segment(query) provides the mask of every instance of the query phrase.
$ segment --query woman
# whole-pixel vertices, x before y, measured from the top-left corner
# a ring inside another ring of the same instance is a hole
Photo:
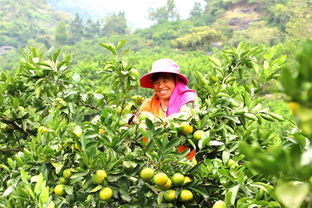
[[[182,74],[179,71],[180,68],[178,64],[172,60],[168,59],[159,59],[153,63],[152,67],[151,72],[144,75],[140,78],[140,86],[144,88],[149,88],[154,89],[154,95],[149,99],[147,99],[142,105],[140,110],[145,111],[152,113],[155,117],[168,117],[172,115],[173,118],[179,116],[174,114],[186,115],[184,113],[189,113],[187,106],[191,106],[197,98],[197,95],[195,91],[190,89],[187,87],[188,79]]]
[[[150,88],[154,90],[154,95],[143,103],[140,109],[140,112],[149,112],[154,116],[158,118],[165,118],[169,119],[176,118],[181,118],[186,119],[192,116],[192,108],[196,108],[195,102],[198,98],[196,92],[192,90],[187,87],[188,81],[187,77],[180,73],[180,68],[178,64],[172,60],[168,59],[159,59],[153,63],[151,71],[140,78],[140,86],[144,88]],[[195,156],[195,149],[189,153],[188,158],[191,159]],[[179,152],[182,152],[189,148],[181,145],[178,149]],[[145,138],[143,141],[148,142]]]

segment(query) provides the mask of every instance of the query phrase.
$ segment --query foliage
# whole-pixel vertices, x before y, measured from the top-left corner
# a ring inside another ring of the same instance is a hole
[[[165,6],[155,9],[150,9],[149,14],[149,19],[156,22],[158,24],[164,23],[170,21],[175,21],[180,19],[174,0],[167,0],[167,2]]]
[[[182,36],[174,40],[173,43],[174,46],[180,49],[191,50],[203,50],[209,48],[209,47],[212,42],[216,42],[221,40],[223,35],[219,32],[206,26],[202,26],[200,27],[195,27],[191,28],[189,33]]]
[[[103,35],[108,36],[115,34],[125,34],[129,33],[129,29],[128,28],[127,23],[124,12],[118,12],[120,13],[116,14],[115,13],[110,16],[105,18],[105,21],[103,31]]]
[[[59,23],[57,27],[55,29],[55,43],[58,45],[65,45],[69,40],[69,36],[67,30],[67,28],[64,22],[60,22],[62,23]]]
[[[312,85],[311,87],[312,71],[311,72],[312,63],[310,57],[312,53],[312,41],[308,39],[305,43],[301,52],[297,56],[297,63],[294,69],[292,64],[284,70],[281,78],[281,82],[286,93],[290,98],[292,102],[290,104],[291,108],[297,119],[303,131],[307,136],[311,137],[312,133],[311,127],[312,123],[311,113]]]
[[[233,32],[233,35],[230,41],[230,43],[234,45],[241,41],[245,41],[251,43],[255,43],[269,45],[273,45],[279,43],[282,38],[281,34],[277,28],[273,27],[267,27],[264,22],[256,22],[254,23],[250,23],[249,27],[245,30],[238,30]]]
[[[41,0],[37,1],[32,0],[24,1],[17,0],[13,1],[5,0],[0,0],[0,39],[1,45],[10,45],[16,47],[24,47],[29,39],[35,38],[43,33],[50,33],[52,28],[56,25],[58,21],[62,20],[66,20],[69,18],[65,14],[59,13],[53,10],[48,6],[46,2]]]
[[[312,17],[310,13],[311,13],[311,8],[310,8],[306,6],[295,6],[294,5],[293,10],[294,15],[290,18],[286,25],[286,31],[289,37],[299,40],[300,39],[311,39],[311,30],[312,24],[311,26]]]
[[[28,53],[24,52],[24,59],[17,74],[12,76],[2,72],[0,85],[1,93],[0,117],[1,138],[0,149],[1,153],[0,205],[6,207],[48,207],[71,207],[75,206],[92,207],[106,206],[117,207],[212,207],[215,201],[224,200],[227,206],[240,207],[256,206],[279,207],[286,200],[278,194],[285,191],[285,183],[277,185],[278,179],[261,173],[260,169],[267,166],[268,162],[275,167],[279,167],[277,174],[281,174],[288,166],[277,165],[280,161],[265,160],[268,155],[261,152],[271,151],[272,157],[303,152],[303,147],[294,143],[301,133],[287,134],[288,141],[281,139],[279,143],[272,131],[262,126],[267,122],[281,122],[285,118],[270,111],[262,105],[261,91],[269,80],[274,80],[285,62],[285,56],[275,57],[277,46],[264,53],[260,48],[241,43],[238,47],[216,52],[215,56],[204,55],[200,58],[206,59],[206,65],[197,65],[201,70],[193,72],[194,86],[202,102],[201,109],[186,121],[196,130],[204,131],[203,137],[194,139],[192,133],[182,133],[180,126],[185,120],[176,119],[169,122],[145,120],[145,127],[140,124],[127,125],[128,116],[139,106],[131,91],[137,88],[138,73],[123,57],[128,51],[122,49],[126,41],[120,41],[116,45],[109,43],[100,44],[112,54],[111,58],[90,67],[95,75],[89,80],[83,65],[77,69],[82,75],[70,68],[71,58],[65,55],[61,58],[59,49],[47,57],[35,49],[30,49]],[[170,185],[176,194],[171,202],[166,201],[169,197],[163,187],[156,186],[152,181],[140,178],[140,172],[146,166],[170,176],[177,175],[189,176],[190,182],[180,185],[172,178],[175,185]],[[309,191],[304,181],[303,185],[291,184],[292,190],[298,190],[296,194],[300,198],[295,205],[302,204]],[[190,149],[181,153],[176,150],[181,144],[196,151],[196,160],[188,160],[185,156],[189,153]],[[97,170],[105,170],[104,182],[99,184],[94,180]],[[310,171],[297,167],[290,175],[298,170],[301,178],[306,180],[305,174]],[[255,80],[246,80],[246,74],[254,70]],[[284,162],[298,163],[298,156]],[[178,200],[187,197],[194,198],[188,202]],[[146,145],[142,140],[143,135],[149,141]],[[112,190],[112,199],[110,193],[104,194],[104,190]],[[255,163],[251,162],[258,157],[263,158]],[[62,184],[63,191],[59,190],[58,184]],[[286,149],[290,145],[297,149]],[[251,143],[253,147],[245,146]],[[63,173],[66,170],[72,174]],[[289,194],[286,199],[293,197]]]

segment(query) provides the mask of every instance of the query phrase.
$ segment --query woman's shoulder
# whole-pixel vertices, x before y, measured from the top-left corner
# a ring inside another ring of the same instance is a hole
[[[145,99],[141,105],[141,109],[142,108],[146,107],[157,101],[158,97],[157,99],[156,95],[152,95],[154,96]]]
[[[185,104],[187,107],[191,107],[198,106],[201,104],[201,100],[196,94],[196,97],[194,98],[195,99],[188,102]]]

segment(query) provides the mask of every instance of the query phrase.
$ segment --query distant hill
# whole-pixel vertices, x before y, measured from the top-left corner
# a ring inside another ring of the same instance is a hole
[[[48,33],[61,21],[65,21],[69,19],[69,16],[62,12],[57,11],[53,9],[47,4],[45,0],[0,0],[0,45],[9,45],[15,47],[24,47],[28,40],[38,37],[39,35],[43,36]]]
[[[110,14],[101,4],[92,4],[87,0],[61,0],[63,1],[57,0],[47,0],[47,3],[50,5],[54,8],[58,10],[66,12],[74,16],[77,14],[83,19],[85,20],[89,19],[93,19],[102,18]]]

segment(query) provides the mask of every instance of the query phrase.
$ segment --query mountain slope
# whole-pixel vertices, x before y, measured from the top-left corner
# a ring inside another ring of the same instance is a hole
[[[0,0],[0,45],[11,45],[15,47],[20,47],[25,46],[28,40],[44,34],[48,33],[61,21],[66,21],[70,17],[62,12],[58,12],[54,10],[47,4],[45,0]]]

